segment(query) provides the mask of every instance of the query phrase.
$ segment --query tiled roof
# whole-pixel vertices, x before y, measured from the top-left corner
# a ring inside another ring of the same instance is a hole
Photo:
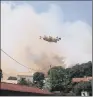
[[[0,86],[0,88],[3,90],[17,91],[24,92],[36,93],[43,94],[53,94],[51,93],[46,90],[42,90],[38,88],[25,86],[25,85],[14,84],[6,83],[0,83],[1,88]]]
[[[87,77],[83,78],[74,78],[73,77],[72,82],[85,82],[93,79],[91,78],[93,77]]]

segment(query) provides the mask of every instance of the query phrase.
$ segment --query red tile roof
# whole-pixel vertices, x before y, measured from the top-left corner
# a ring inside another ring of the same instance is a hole
[[[93,77],[87,77],[83,78],[74,78],[73,77],[72,82],[85,82],[93,79],[91,78]]]
[[[1,88],[0,86],[0,88],[4,90],[16,91],[25,92],[37,93],[42,94],[53,94],[51,93],[46,90],[42,90],[38,88],[25,86],[23,85],[16,84],[4,83],[0,83]]]

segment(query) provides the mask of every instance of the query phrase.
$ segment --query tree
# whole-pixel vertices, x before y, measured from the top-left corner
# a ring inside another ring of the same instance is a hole
[[[80,64],[76,64],[76,65],[69,69],[69,74],[71,78],[75,78],[87,76],[92,76],[92,62],[90,60],[89,62]]]
[[[46,78],[45,81],[43,88],[44,89],[46,89],[50,91],[51,87],[50,86],[50,79],[48,78]]]
[[[73,89],[72,90],[77,96],[81,96],[81,91],[84,91],[82,90],[89,92],[90,96],[92,96],[92,81],[87,81],[89,82],[81,82],[75,85]]]
[[[77,83],[72,83],[72,78],[78,78],[86,76],[92,76],[92,63],[90,60],[89,62],[80,64],[77,64],[71,68],[68,68],[64,69],[63,67],[59,66],[52,67],[48,72],[48,75],[49,79],[48,83],[50,83],[49,86],[50,84],[50,88],[48,88],[52,91],[61,91],[62,90],[64,92],[70,92],[73,87],[77,85]],[[71,92],[70,94],[72,95],[73,94],[74,96],[74,93]]]
[[[33,75],[33,82],[38,88],[42,88],[44,84],[43,82],[45,77],[44,78],[44,73],[40,72],[35,72]]]
[[[2,70],[0,67],[0,83],[1,81],[2,76],[3,78]]]
[[[81,66],[83,67],[84,71],[84,75],[88,76],[92,76],[92,62],[90,61],[86,63],[83,63]]]
[[[28,82],[25,78],[21,78],[18,83],[18,84],[22,85],[33,86],[33,85],[28,79]]]
[[[62,66],[56,66],[52,68],[48,71],[49,79],[50,79],[51,91],[64,91],[67,87],[67,86],[69,83],[70,82],[68,73],[66,71]]]

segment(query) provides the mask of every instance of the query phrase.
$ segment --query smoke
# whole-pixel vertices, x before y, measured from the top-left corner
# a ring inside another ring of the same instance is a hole
[[[10,3],[1,3],[1,48],[15,59],[26,66],[27,66],[38,71],[43,69],[43,71],[47,71],[48,70],[50,65],[52,64],[52,66],[59,65],[66,67],[72,66],[72,64],[80,63],[85,62],[92,60],[92,27],[89,26],[89,25],[82,21],[68,22],[64,22],[64,16],[62,11],[59,6],[55,5],[50,5],[50,9],[45,12],[41,13],[36,13],[33,7],[28,4],[17,5]],[[30,71],[24,67],[23,67],[16,63],[5,55],[6,54],[1,53],[1,66],[4,71],[5,69],[7,73],[11,73],[12,71],[19,72]],[[55,37],[58,36],[62,38],[62,40],[57,43],[49,43],[46,41],[40,40],[39,37],[44,35],[50,35]],[[60,14],[60,13],[62,13],[61,17]],[[33,69],[32,72],[35,72]],[[61,18],[61,23],[60,21]],[[65,66],[64,64],[65,61]]]

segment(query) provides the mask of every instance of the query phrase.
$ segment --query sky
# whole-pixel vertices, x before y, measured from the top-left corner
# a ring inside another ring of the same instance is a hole
[[[70,67],[75,64],[80,63],[87,62],[92,60],[92,1],[41,1],[11,1],[13,2],[7,1],[2,1],[1,4],[1,48],[11,56],[18,61],[28,67],[36,70],[39,71],[41,70],[46,71],[49,69],[49,65],[52,64],[53,66],[60,65],[66,68]],[[1,55],[1,68],[2,68],[4,72],[14,74],[20,72],[26,72],[30,71],[32,73],[36,71],[30,70],[29,70],[21,66],[9,58],[2,52]],[[39,39],[39,36],[43,36],[44,35],[50,35],[54,37],[58,36],[62,38],[62,40],[57,43],[49,43],[45,41]]]
[[[88,1],[12,1],[17,5],[19,5],[24,3],[28,3],[32,6],[33,6],[35,10],[37,13],[41,13],[47,11],[49,9],[49,5],[52,4],[58,5],[61,9],[61,11],[60,15],[63,15],[64,12],[64,21],[70,21],[81,20],[87,22],[91,27],[92,25],[92,1],[90,0]],[[62,12],[63,10],[63,14]],[[87,16],[86,14],[87,12]]]

